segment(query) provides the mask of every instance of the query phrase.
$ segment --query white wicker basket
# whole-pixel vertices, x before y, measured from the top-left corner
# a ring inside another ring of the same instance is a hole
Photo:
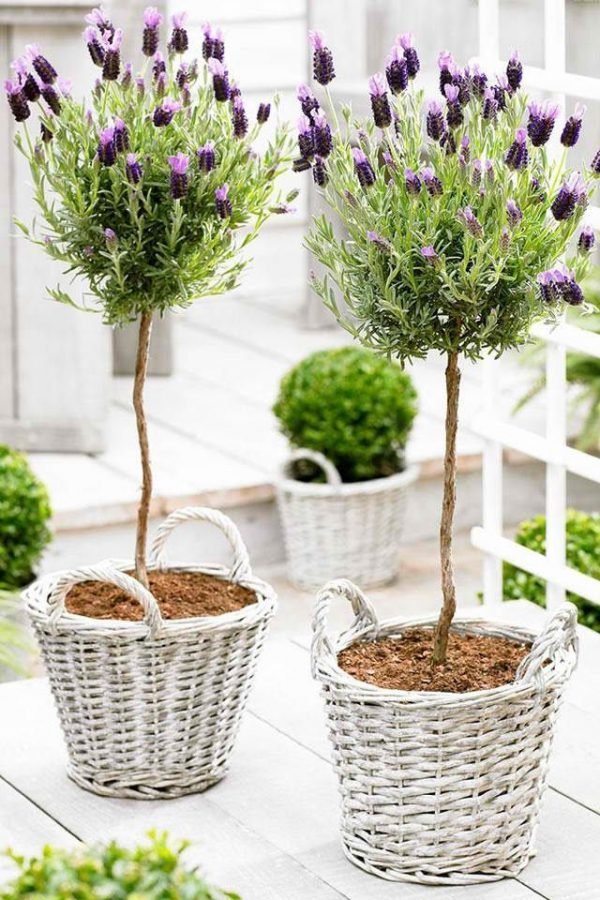
[[[24,595],[46,665],[69,754],[68,775],[82,787],[103,795],[139,798],[166,798],[203,790],[224,776],[253,678],[255,666],[269,622],[276,609],[276,598],[270,586],[252,575],[248,555],[237,528],[227,517],[213,509],[188,508],[172,513],[157,531],[150,568],[165,569],[164,542],[176,525],[189,520],[209,521],[223,531],[234,551],[232,569],[219,566],[168,566],[171,570],[208,573],[251,589],[256,595],[256,604],[219,616],[164,620],[152,594],[121,570],[132,564],[104,562],[90,567],[56,573],[33,584]],[[65,596],[72,585],[89,579],[113,583],[139,601],[144,610],[144,621],[101,620],[72,614],[65,610]]]
[[[519,874],[532,855],[538,814],[545,783],[556,714],[577,657],[576,610],[567,603],[554,614],[539,637],[519,628],[470,620],[452,625],[457,632],[496,635],[534,643],[530,652],[520,665],[514,683],[488,690],[460,694],[387,690],[352,678],[337,665],[337,653],[356,641],[400,636],[407,626],[430,624],[433,620],[379,623],[372,605],[354,584],[342,579],[326,586],[317,598],[312,649],[313,676],[322,684],[342,804],[341,832],[344,851],[353,864],[385,879],[430,884],[471,884]],[[325,632],[329,601],[341,597],[351,602],[356,617],[352,626],[333,643]]]
[[[387,583],[397,576],[408,487],[418,478],[418,467],[411,467],[403,472],[384,478],[361,482],[343,484],[335,466],[322,454],[308,449],[298,449],[288,458],[277,486],[277,494],[286,548],[289,580],[301,588],[314,589],[333,578],[346,577],[366,587]],[[325,472],[327,484],[304,483],[288,477],[291,464],[299,459],[308,459],[319,465]]]

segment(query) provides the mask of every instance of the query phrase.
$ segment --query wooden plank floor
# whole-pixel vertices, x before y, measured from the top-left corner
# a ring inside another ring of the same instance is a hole
[[[285,591],[278,619],[267,644],[228,776],[207,793],[169,801],[131,801],[100,798],[79,789],[64,775],[65,753],[45,679],[17,682],[0,687],[0,842],[31,853],[45,841],[66,845],[116,837],[131,843],[154,826],[194,841],[190,856],[216,881],[240,892],[246,900],[327,900],[338,897],[362,900],[435,896],[436,900],[510,900],[591,900],[599,896],[600,872],[600,748],[598,682],[600,671],[600,635],[582,632],[580,665],[570,684],[559,725],[538,836],[538,854],[517,880],[470,887],[436,888],[385,883],[358,870],[343,857],[338,837],[338,799],[317,685],[310,679],[308,650],[311,596]],[[502,605],[493,617],[541,628],[545,613],[532,605],[522,602]],[[382,615],[389,615],[399,601],[395,589],[388,589],[373,596]],[[348,619],[347,610],[334,610],[334,628]]]

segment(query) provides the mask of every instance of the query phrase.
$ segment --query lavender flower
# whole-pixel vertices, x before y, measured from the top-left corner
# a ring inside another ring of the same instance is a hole
[[[506,204],[506,210],[509,226],[514,229],[521,221],[523,217],[523,213],[517,203],[513,199],[509,199]]]
[[[572,115],[566,121],[561,134],[560,140],[564,147],[573,147],[578,142],[581,131],[583,117],[586,111],[585,105],[577,103]]]
[[[139,96],[143,97],[145,93],[145,81],[143,77],[139,76],[136,79],[136,86],[137,92]]]
[[[190,76],[190,71],[189,66],[186,62],[181,62],[177,70],[175,78],[178,87],[183,90],[189,80]]]
[[[121,80],[121,84],[123,88],[129,88],[133,81],[133,69],[132,64],[129,62],[125,64],[124,69],[123,75]]]
[[[234,136],[239,139],[243,138],[247,134],[248,128],[248,120],[243,101],[241,95],[236,95],[233,100],[232,109],[232,120]]]
[[[509,251],[511,242],[511,236],[507,227],[503,227],[500,235],[499,242],[499,248],[501,252],[506,254]]]
[[[487,87],[488,79],[487,75],[483,72],[481,70],[478,64],[472,64],[470,76],[472,90],[475,96],[482,98]]]
[[[390,106],[384,78],[382,74],[378,73],[369,78],[369,88],[371,105],[374,121],[376,126],[383,129],[389,126],[392,121],[392,114]]]
[[[540,292],[541,298],[547,303],[551,303],[558,299],[554,278],[551,269],[538,274],[536,279]]]
[[[582,290],[575,280],[574,273],[560,263],[556,268],[540,273],[536,278],[542,299],[549,303],[562,299],[566,303],[576,306],[583,304],[584,298]]]
[[[576,204],[580,202],[585,195],[585,186],[583,180],[579,174],[575,172],[563,184],[559,190],[551,206],[551,211],[554,217],[558,221],[563,221],[569,219],[573,214]]]
[[[87,26],[83,33],[91,60],[96,66],[101,67],[103,66],[105,55],[105,50],[96,28],[89,26]]]
[[[55,115],[60,115],[62,105],[59,97],[53,85],[43,84],[40,87],[41,94],[48,106]]]
[[[453,56],[449,51],[444,51],[439,52],[438,59],[438,65],[440,70],[439,83],[440,93],[445,97],[445,87],[452,84],[456,66]]]
[[[397,42],[402,48],[404,52],[404,56],[406,63],[409,79],[414,79],[416,76],[420,68],[420,63],[418,55],[413,45],[413,35],[407,32],[399,35]]]
[[[518,55],[517,51],[514,51],[508,61],[506,69],[506,75],[507,81],[512,91],[516,92],[519,88],[521,84],[523,75],[523,68]]]
[[[331,130],[324,114],[320,113],[314,117],[314,122],[312,130],[314,145],[314,150],[316,154],[324,158],[329,156],[333,147]]]
[[[528,104],[529,118],[527,127],[527,131],[533,146],[538,147],[546,144],[552,133],[558,113],[559,109],[556,104],[552,104],[547,101],[543,103],[532,102]]]
[[[176,112],[177,112],[182,108],[181,103],[168,98],[162,104],[154,110],[153,117],[153,122],[156,127],[163,127],[170,124]]]
[[[510,169],[517,170],[523,169],[527,166],[528,160],[527,137],[527,131],[523,128],[519,128],[516,132],[514,141],[506,154],[505,159],[506,164]]]
[[[441,259],[432,245],[428,245],[422,247],[420,251],[421,255],[425,261],[434,265]]]
[[[310,122],[307,117],[303,115],[298,119],[298,146],[301,157],[307,159],[311,159],[314,154],[314,132]]]
[[[485,161],[485,180],[487,185],[491,187],[494,183],[495,179],[494,166],[493,162],[490,160]]]
[[[106,246],[109,252],[113,252],[117,249],[118,243],[117,236],[113,229],[109,228],[104,228],[104,235]]]
[[[149,7],[145,9],[143,19],[144,23],[144,27],[142,39],[142,52],[147,57],[153,57],[158,50],[159,44],[159,29],[163,21],[163,17],[156,7]]]
[[[172,198],[176,200],[181,199],[188,193],[188,177],[187,173],[189,164],[189,156],[180,152],[177,155],[168,157],[168,162],[171,169],[170,180],[170,190]]]
[[[54,134],[47,125],[42,121],[40,125],[40,130],[41,138],[43,143],[48,143],[54,138]]]
[[[228,184],[224,184],[215,190],[215,204],[218,217],[224,219],[232,215],[232,205],[228,195],[229,188]]]
[[[196,154],[200,171],[208,173],[214,169],[216,163],[214,146],[212,142],[208,142],[196,151]]]
[[[42,54],[40,48],[37,44],[31,44],[26,47],[27,54],[30,59],[34,69],[42,81],[47,84],[53,84],[57,78],[57,72],[49,62]]]
[[[426,126],[427,134],[434,140],[439,141],[447,129],[440,104],[434,99],[429,102],[426,120]]]
[[[112,39],[106,43],[105,50],[105,56],[103,64],[102,75],[104,80],[110,80],[115,81],[118,79],[120,71],[120,53],[122,41],[122,33],[121,29],[117,29],[112,36]]]
[[[152,64],[152,68],[153,80],[156,81],[159,79],[162,74],[166,74],[166,63],[163,54],[158,50],[154,55]]]
[[[97,151],[98,158],[103,166],[110,167],[115,163],[117,155],[114,140],[115,129],[111,126],[106,128],[101,131]]]
[[[173,52],[179,54],[185,53],[189,47],[189,39],[187,30],[185,27],[185,22],[187,17],[187,13],[183,12],[172,15],[172,31],[169,45],[169,49]]]
[[[257,122],[262,125],[266,123],[270,117],[271,107],[270,103],[263,103],[261,102],[258,107],[256,118]]]
[[[36,77],[31,73],[28,72],[22,85],[23,93],[28,101],[32,103],[36,102],[41,97],[41,92],[39,83]]]
[[[31,112],[26,98],[23,92],[20,81],[15,81],[5,80],[4,85],[8,103],[14,118],[18,122],[24,121],[30,116]]]
[[[329,179],[326,166],[326,161],[319,156],[316,156],[313,168],[313,179],[315,184],[320,187],[325,187]]]
[[[475,239],[479,239],[483,238],[483,228],[470,206],[466,206],[462,211],[462,218],[466,227],[469,232]]]
[[[370,230],[366,232],[367,240],[381,249],[389,250],[391,246],[389,241],[382,236],[378,232]]]
[[[420,193],[421,187],[421,181],[418,176],[410,167],[406,167],[404,171],[406,189],[409,194],[416,195]]]
[[[460,153],[461,157],[465,163],[468,163],[470,159],[470,139],[468,135],[463,135],[461,142],[461,149]]]
[[[447,122],[450,128],[455,128],[461,125],[464,121],[464,117],[461,105],[459,99],[459,88],[453,84],[446,84],[444,89],[447,102],[447,111],[446,116]]]
[[[204,38],[202,46],[202,56],[207,61],[212,58],[217,60],[222,63],[224,60],[224,54],[225,50],[223,36],[222,32],[220,28],[213,28],[210,23],[204,23],[203,29]]]
[[[311,169],[312,167],[311,161],[305,157],[300,157],[292,161],[292,168],[293,172],[298,173]]]
[[[440,140],[440,146],[443,147],[447,156],[454,154],[456,151],[456,143],[453,132],[449,130],[444,133],[444,134]]]
[[[375,180],[375,174],[370,162],[364,152],[359,148],[354,147],[352,151],[354,162],[356,175],[362,187],[366,188],[374,184]]]
[[[116,30],[102,8],[95,8],[85,17],[85,21],[89,24],[97,28],[102,36],[107,36],[110,41]]]
[[[483,120],[491,121],[495,120],[498,110],[498,102],[494,90],[491,88],[486,88],[483,93],[482,116]]]
[[[302,112],[312,121],[313,112],[319,109],[319,105],[318,100],[314,97],[309,88],[305,85],[300,85],[297,90],[297,98],[301,105]]]
[[[481,159],[474,159],[472,165],[472,169],[471,182],[473,186],[477,188],[481,185],[483,167]]]
[[[133,184],[138,184],[142,177],[142,168],[135,153],[128,153],[126,159],[126,174],[129,181]]]
[[[114,124],[114,141],[115,149],[117,153],[126,151],[129,147],[129,135],[127,127],[124,121],[120,118],[116,118]]]
[[[421,171],[422,178],[429,195],[433,197],[440,196],[443,192],[443,187],[441,182],[434,172],[432,168],[426,167]]]
[[[386,61],[386,79],[391,91],[395,94],[399,94],[407,88],[408,84],[408,70],[406,61],[402,49],[399,45],[395,45],[392,49]]]
[[[589,253],[594,248],[596,241],[594,230],[588,225],[585,225],[581,230],[578,241],[578,249],[581,254]]]
[[[506,97],[512,92],[505,76],[497,76],[497,84],[492,85],[492,90],[497,103],[497,108],[502,111],[506,109]]]
[[[596,153],[591,163],[591,169],[593,173],[597,175],[600,174],[600,150],[596,152]]]
[[[213,78],[213,86],[216,100],[220,102],[224,102],[228,100],[230,96],[230,89],[228,73],[223,63],[215,58],[211,58],[208,62],[208,68]]]
[[[318,31],[309,31],[309,38],[313,53],[313,76],[318,83],[324,86],[328,85],[335,77],[335,73],[332,53],[329,48],[325,45],[322,33]]]

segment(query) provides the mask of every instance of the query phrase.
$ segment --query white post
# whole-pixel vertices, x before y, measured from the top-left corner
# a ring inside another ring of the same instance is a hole
[[[499,0],[479,0],[479,17],[478,21],[479,55],[484,65],[494,64],[500,56],[499,45]]]

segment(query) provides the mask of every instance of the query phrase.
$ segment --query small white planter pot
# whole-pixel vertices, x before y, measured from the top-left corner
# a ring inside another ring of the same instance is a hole
[[[341,795],[341,834],[344,853],[356,865],[370,873],[392,881],[464,885],[517,876],[532,856],[540,803],[544,791],[557,712],[577,658],[576,611],[571,603],[559,608],[538,637],[524,629],[482,621],[458,621],[451,627],[459,633],[493,635],[533,644],[519,667],[514,682],[492,689],[461,693],[423,692],[385,689],[355,679],[338,666],[337,653],[356,642],[401,636],[409,626],[433,626],[434,620],[379,622],[372,605],[355,585],[343,579],[328,584],[319,594],[313,623],[312,672],[322,687],[335,768]],[[356,617],[352,626],[334,641],[327,632],[327,615],[331,600],[350,601]]]
[[[94,566],[56,573],[34,583],[23,594],[40,645],[69,754],[68,774],[80,786],[101,795],[147,799],[162,799],[204,790],[225,774],[270,619],[276,610],[276,597],[269,585],[252,575],[247,551],[235,524],[216,509],[188,508],[173,512],[159,528],[152,549],[150,569],[206,573],[247,588],[256,594],[256,603],[222,615],[164,620],[154,596],[124,570],[133,568],[131,563],[105,561]],[[188,520],[208,521],[223,531],[234,552],[233,566],[166,565],[163,543],[174,528]],[[70,586],[88,580],[112,583],[136,599],[144,609],[144,621],[103,620],[68,613],[64,602]]]
[[[300,449],[293,452],[287,460],[277,485],[277,496],[287,556],[288,576],[291,582],[303,589],[316,589],[331,578],[346,577],[366,588],[392,581],[397,576],[407,496],[410,486],[418,477],[418,467],[412,466],[400,473],[384,478],[362,482],[343,484],[335,466],[322,454],[308,449]],[[304,483],[289,477],[291,463],[301,459],[308,459],[319,465],[325,473],[328,482],[322,484]]]

